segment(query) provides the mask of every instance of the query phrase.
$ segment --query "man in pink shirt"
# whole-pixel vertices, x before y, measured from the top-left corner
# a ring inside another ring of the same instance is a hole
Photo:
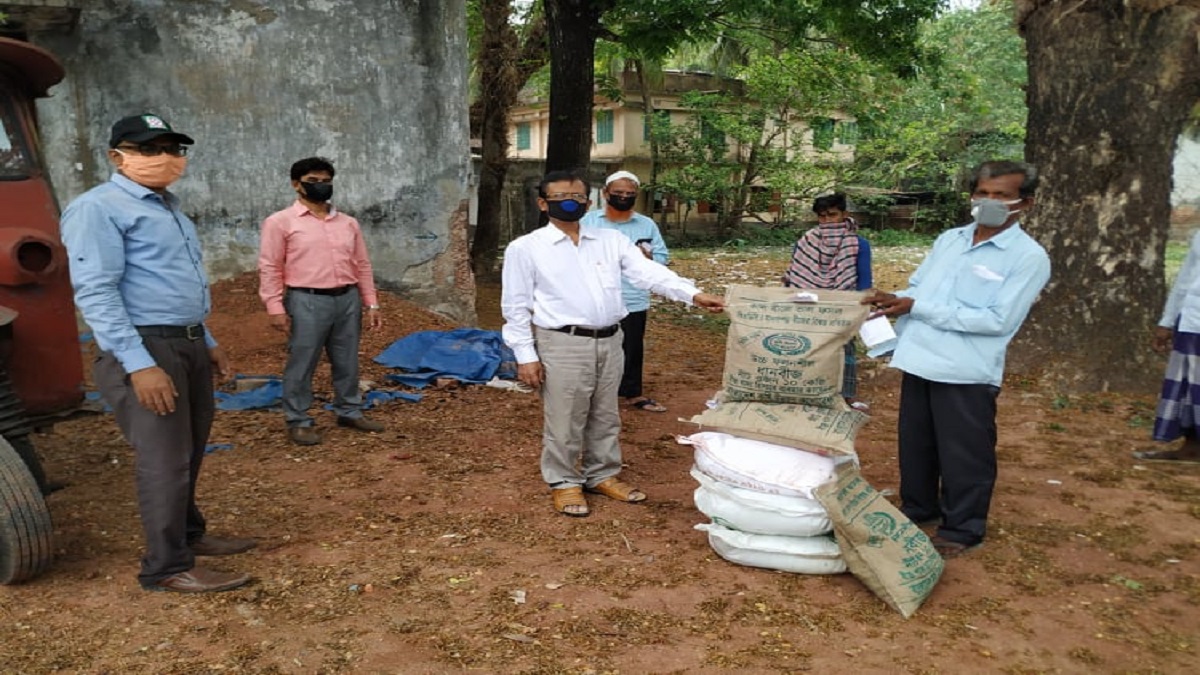
[[[331,366],[337,424],[363,431],[383,431],[383,424],[363,417],[358,358],[363,306],[371,329],[382,327],[372,269],[358,221],[331,206],[335,169],[328,160],[314,156],[296,162],[290,169],[291,185],[299,197],[294,204],[267,217],[262,224],[259,260],[260,294],[274,327],[288,334],[289,354],[283,377],[283,403],[290,440],[299,445],[316,445],[322,441],[308,412],[313,400],[312,379],[323,350],[327,355]]]

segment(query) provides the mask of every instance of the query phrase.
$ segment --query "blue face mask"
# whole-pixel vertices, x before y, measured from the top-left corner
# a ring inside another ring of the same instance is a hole
[[[557,220],[565,222],[576,222],[580,220],[585,213],[586,209],[585,205],[572,199],[557,201],[551,201],[547,200],[547,212],[550,217]]]
[[[980,226],[993,228],[1002,226],[1012,214],[1020,213],[1021,209],[1010,211],[1008,206],[1020,203],[1021,199],[1006,201],[988,198],[972,199],[972,215]]]

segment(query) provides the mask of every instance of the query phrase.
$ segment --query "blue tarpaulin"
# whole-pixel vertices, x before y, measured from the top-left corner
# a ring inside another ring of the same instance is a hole
[[[282,394],[282,380],[278,377],[272,377],[261,378],[267,380],[263,385],[247,391],[232,393],[219,391],[215,392],[216,406],[218,410],[246,410],[270,408],[280,405]]]
[[[448,331],[423,331],[411,334],[392,343],[374,360],[379,364],[408,371],[406,373],[389,375],[389,379],[414,388],[424,387],[435,378],[452,378],[467,383],[485,383],[495,377],[513,380],[516,376],[515,355],[505,344],[499,332],[473,328],[462,328]]]

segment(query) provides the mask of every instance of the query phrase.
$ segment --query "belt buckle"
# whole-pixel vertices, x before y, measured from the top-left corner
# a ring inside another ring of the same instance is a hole
[[[185,327],[185,335],[186,339],[194,341],[203,338],[203,325],[196,325],[190,325]]]

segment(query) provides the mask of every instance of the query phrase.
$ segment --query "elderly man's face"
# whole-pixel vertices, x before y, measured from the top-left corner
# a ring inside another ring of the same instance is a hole
[[[631,180],[627,179],[618,179],[609,184],[605,189],[605,194],[620,197],[636,197],[638,192],[638,185]]]

